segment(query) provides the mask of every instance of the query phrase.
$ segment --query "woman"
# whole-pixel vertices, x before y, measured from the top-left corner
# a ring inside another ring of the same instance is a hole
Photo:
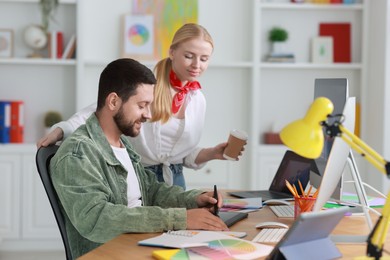
[[[203,148],[197,147],[199,142],[204,124],[206,108],[206,102],[200,85],[196,80],[207,69],[213,50],[213,42],[212,38],[205,28],[197,24],[190,23],[182,26],[175,34],[169,50],[169,57],[158,62],[155,68],[157,83],[154,90],[154,100],[152,104],[152,120],[144,123],[139,136],[130,139],[136,151],[141,155],[143,166],[155,172],[160,183],[164,181],[169,185],[179,185],[185,189],[185,180],[183,174],[183,166],[195,169],[203,167],[206,162],[215,159],[225,160],[222,155],[227,143],[222,143],[210,148]],[[68,120],[53,126],[53,131],[38,141],[37,146],[46,146],[67,137],[71,133],[89,117],[96,109],[96,103],[77,113]]]

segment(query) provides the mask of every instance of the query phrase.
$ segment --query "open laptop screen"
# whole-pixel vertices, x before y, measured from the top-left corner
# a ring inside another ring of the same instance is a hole
[[[282,160],[268,190],[257,190],[241,191],[229,192],[230,195],[237,197],[244,198],[261,197],[264,201],[270,199],[292,199],[293,197],[291,193],[286,186],[285,181],[286,180],[295,185],[299,189],[298,179],[300,180],[304,190],[309,182],[310,171],[310,167],[312,163],[312,159],[305,158],[293,152],[294,151],[287,150],[284,155]]]
[[[287,193],[291,193],[288,189],[285,184],[285,180],[287,180],[293,185],[294,183],[296,187],[299,191],[298,179],[300,181],[304,190],[307,185],[309,181],[310,175],[310,171],[312,160],[302,157],[291,151],[287,151],[285,156],[287,159],[282,160],[278,170],[270,186],[269,190],[272,191],[282,192]]]

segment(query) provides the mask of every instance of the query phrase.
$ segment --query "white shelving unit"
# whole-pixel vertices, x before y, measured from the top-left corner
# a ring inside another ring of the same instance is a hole
[[[32,52],[23,41],[23,32],[26,26],[33,24],[40,24],[41,19],[38,0],[0,0],[0,28],[12,29],[14,34],[14,54],[12,58],[0,58],[0,99],[23,100],[25,104],[24,139],[24,144],[0,144],[0,178],[3,180],[0,185],[0,236],[2,240],[0,244],[0,250],[50,250],[63,248],[61,237],[49,203],[35,166],[36,141],[44,134],[43,116],[47,110],[58,110],[67,118],[75,112],[76,75],[76,60],[66,60],[43,58],[27,58],[28,54]],[[76,0],[61,0],[56,13],[56,22],[51,23],[52,29],[59,29],[63,32],[65,44],[76,31]],[[42,55],[48,55],[43,50]]]
[[[21,100],[25,102],[25,125],[24,139],[25,143],[33,144],[44,134],[43,118],[46,111],[51,110],[56,110],[61,111],[64,117],[68,117],[75,112],[76,68],[76,60],[67,60],[43,58],[35,59],[26,57],[33,51],[24,43],[23,36],[23,32],[26,26],[33,24],[40,24],[41,19],[38,0],[23,1],[5,0],[0,0],[0,15],[2,18],[0,22],[0,28],[12,29],[14,33],[14,55],[12,58],[0,59],[1,76],[0,77],[0,99]],[[56,21],[51,23],[51,30],[61,29],[64,35],[64,41],[66,44],[71,35],[76,32],[76,1],[65,0],[67,1],[60,1],[60,5],[56,12]],[[47,51],[42,51],[42,54],[47,56]]]
[[[358,101],[362,103],[361,94],[365,84],[365,59],[366,51],[365,36],[366,10],[369,2],[363,0],[354,4],[345,5],[327,4],[293,3],[287,1],[275,3],[271,1],[257,0],[254,4],[253,51],[254,61],[252,92],[252,110],[253,108],[251,131],[257,142],[253,142],[253,149],[258,152],[252,154],[252,174],[251,189],[268,188],[270,183],[269,173],[275,173],[286,147],[281,145],[265,145],[262,136],[265,132],[278,132],[285,125],[291,121],[302,117],[313,100],[314,92],[314,79],[319,78],[348,78],[350,87],[350,95],[357,97]],[[310,51],[312,38],[319,35],[319,26],[320,22],[351,22],[351,51],[352,63],[317,64],[311,63]],[[275,26],[279,26],[284,28],[289,32],[288,49],[295,54],[296,63],[266,63],[264,58],[270,51],[270,44],[268,40],[268,31]]]

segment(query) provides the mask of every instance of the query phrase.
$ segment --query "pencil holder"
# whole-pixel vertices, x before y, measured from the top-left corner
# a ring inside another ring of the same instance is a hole
[[[311,196],[302,196],[298,197],[295,197],[294,212],[294,216],[295,220],[302,212],[308,212],[312,211],[313,208],[316,201],[316,198]]]

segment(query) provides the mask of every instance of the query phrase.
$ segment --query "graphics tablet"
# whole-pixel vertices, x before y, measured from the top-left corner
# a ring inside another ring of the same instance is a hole
[[[248,213],[238,212],[219,212],[218,216],[223,220],[228,227],[229,227],[241,220],[246,218],[248,217]]]

